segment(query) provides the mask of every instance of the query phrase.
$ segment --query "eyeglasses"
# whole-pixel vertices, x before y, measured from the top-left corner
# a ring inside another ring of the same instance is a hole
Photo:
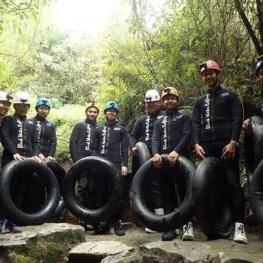
[[[110,105],[110,106],[114,108],[115,106],[115,102],[111,102]]]

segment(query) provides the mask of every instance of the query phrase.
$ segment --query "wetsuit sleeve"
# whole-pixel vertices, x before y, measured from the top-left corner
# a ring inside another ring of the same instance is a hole
[[[129,141],[128,134],[125,128],[123,128],[122,134],[121,151],[122,161],[122,165],[127,167],[128,165],[128,149]]]
[[[263,105],[262,107],[263,101],[263,99],[261,99],[257,105],[258,114],[262,119],[262,113]]]
[[[1,126],[1,139],[3,148],[10,152],[13,155],[18,153],[16,148],[13,143],[10,136],[10,131],[13,125],[14,127],[15,123],[15,118],[12,116],[7,116],[3,118]]]
[[[98,127],[96,130],[95,128],[94,134],[92,139],[91,150],[91,155],[94,156],[99,156],[99,145],[100,147],[99,133],[100,129]]]
[[[129,145],[132,150],[133,146],[134,148],[136,144],[139,140],[141,136],[141,118],[139,118],[136,122],[134,126],[131,134],[130,135],[129,141]]]
[[[54,156],[56,151],[57,143],[56,131],[55,126],[53,123],[51,126],[51,137],[49,143],[49,156],[55,157]]]
[[[200,144],[201,126],[201,106],[200,99],[196,99],[193,106],[192,119],[192,127],[193,141],[195,145],[197,143]]]
[[[159,153],[160,155],[161,141],[161,123],[159,120],[155,122],[154,127],[152,138],[152,157],[155,153]]]
[[[78,122],[74,127],[71,134],[70,139],[70,154],[72,159],[74,163],[79,160],[78,155],[78,141],[80,129],[79,124]]]
[[[186,149],[190,142],[192,128],[191,117],[187,115],[184,115],[183,118],[183,133],[181,138],[178,144],[174,149],[177,153],[183,152],[184,149]]]
[[[231,140],[233,140],[237,142],[239,141],[240,133],[241,133],[242,121],[242,112],[240,102],[236,93],[232,93],[231,100],[230,105],[231,103],[231,119],[232,133]]]

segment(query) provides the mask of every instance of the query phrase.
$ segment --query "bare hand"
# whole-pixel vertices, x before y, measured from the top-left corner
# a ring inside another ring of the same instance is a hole
[[[18,154],[14,154],[13,156],[14,160],[23,161],[25,160],[25,157],[24,157],[17,153]]]
[[[249,119],[246,119],[243,123],[242,128],[245,133],[249,135],[251,134],[250,122]]]
[[[195,151],[198,157],[198,158],[202,160],[206,158],[204,154],[205,154],[205,152],[203,148],[198,144],[195,144]]]
[[[155,155],[154,153],[153,160],[153,164],[155,168],[160,169],[162,165],[162,158],[157,152]]]
[[[224,147],[222,153],[221,159],[226,160],[226,161],[234,159],[236,150],[236,142],[232,141]]]
[[[133,155],[138,156],[137,149],[138,148],[134,147],[131,149]]]
[[[128,173],[127,167],[126,166],[122,166],[121,172],[122,176],[126,176]]]
[[[179,155],[176,151],[172,151],[168,156],[168,160],[170,165],[173,166],[176,162],[179,156]]]

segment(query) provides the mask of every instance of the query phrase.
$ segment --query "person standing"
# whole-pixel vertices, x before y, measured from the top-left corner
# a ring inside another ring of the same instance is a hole
[[[46,118],[50,111],[51,107],[51,102],[46,98],[39,98],[36,103],[35,108],[37,115],[31,119],[38,132],[38,140],[40,148],[40,152],[39,157],[41,161],[45,161],[54,162],[55,160],[54,156],[56,151],[57,143],[56,132],[54,124],[48,121]],[[34,173],[30,179],[27,185],[26,198],[25,196],[26,201],[24,205],[25,211],[31,213],[39,211],[45,202],[45,198],[46,192],[44,183],[40,176]],[[58,178],[57,179],[62,182],[63,178]]]
[[[257,58],[258,60],[258,62],[255,68],[255,74],[256,76],[262,84],[263,86],[263,55],[262,55]],[[247,119],[243,122],[243,126],[242,127],[246,135],[250,135],[251,134],[250,125],[249,119]],[[262,99],[258,102],[257,107],[259,117],[263,118],[263,98],[260,98]],[[250,142],[251,143],[252,143],[251,139]]]
[[[99,108],[96,106],[94,101],[93,101],[87,105],[85,111],[86,117],[85,121],[79,122],[75,125],[72,131],[70,139],[70,154],[72,159],[74,163],[81,159],[85,157],[91,156],[91,145],[95,130],[99,127],[96,121],[97,117],[99,113]],[[93,208],[95,200],[94,190],[92,186],[94,179],[94,171],[90,170],[84,172],[79,176],[78,181],[78,199],[81,204],[89,208]],[[87,225],[88,223],[80,219],[79,224],[84,227],[86,231],[89,230]]]
[[[127,170],[128,162],[128,135],[126,129],[122,126],[117,123],[116,118],[119,112],[119,108],[116,102],[107,102],[104,108],[104,113],[106,121],[104,125],[95,130],[92,146],[92,155],[102,157],[112,162],[122,176],[126,176],[128,172]],[[109,185],[109,177],[108,179],[105,173],[100,179],[98,177],[98,187],[101,188],[101,200],[103,206],[108,201],[110,188]],[[114,216],[114,231],[117,236],[125,235],[125,232],[121,225],[121,208]],[[94,234],[103,234],[111,230],[107,219],[106,221],[100,223],[100,225],[95,229]]]
[[[130,135],[129,140],[129,145],[133,155],[134,159],[138,158],[137,150],[136,147],[136,143],[140,141],[144,142],[149,150],[150,156],[152,156],[152,136],[155,122],[164,115],[165,115],[165,111],[161,110],[160,105],[160,96],[157,90],[151,89],[145,93],[144,100],[147,113],[139,118],[136,122]],[[162,205],[162,199],[161,195],[160,186],[159,173],[157,172],[152,175],[152,178],[150,192],[150,196],[153,204],[152,205],[154,209],[155,214],[161,215],[165,214]],[[152,230],[145,228],[146,233],[155,233],[157,232]],[[132,172],[135,174],[137,170]]]
[[[11,101],[13,98],[9,93],[4,91],[0,91],[0,140],[1,138],[1,125],[3,117],[7,114],[9,110],[11,105]],[[0,213],[0,233],[1,233],[3,229],[3,226],[5,219]]]
[[[15,110],[14,115],[3,118],[1,128],[1,139],[2,145],[4,149],[2,157],[2,161],[1,166],[2,168],[12,160],[25,161],[26,157],[29,157],[40,163],[41,161],[38,156],[40,152],[37,131],[32,120],[28,120],[26,115],[30,107],[30,98],[27,92],[22,91],[15,94],[14,103],[13,105]],[[23,210],[23,203],[27,184],[31,174],[19,174],[12,179],[11,190],[10,188],[11,194],[14,203],[19,209]],[[11,228],[17,226],[8,220],[6,226]]]
[[[222,161],[226,170],[226,179],[229,190],[235,225],[234,241],[240,243],[247,243],[247,240],[244,227],[244,216],[245,204],[244,195],[240,184],[239,167],[239,153],[237,148],[242,125],[242,114],[240,102],[236,93],[222,88],[219,83],[219,78],[221,74],[221,69],[215,61],[209,60],[200,65],[200,75],[208,90],[205,94],[201,96],[194,101],[192,116],[192,129],[196,155],[202,160],[208,157],[216,157]]]
[[[177,206],[177,201],[175,187],[175,182],[176,182],[179,195],[181,201],[184,199],[186,192],[187,185],[176,162],[179,156],[180,155],[190,159],[190,153],[189,149],[191,136],[191,117],[178,111],[179,99],[179,95],[177,89],[173,87],[165,87],[162,93],[162,101],[167,113],[155,123],[152,139],[153,165],[159,170],[162,166],[162,159],[161,154],[168,154],[168,159],[170,166],[174,167],[174,169],[169,168],[160,170],[160,175],[162,199],[165,214],[171,213]],[[192,223],[188,222],[183,228],[183,233],[182,240],[194,240],[194,236]],[[176,236],[176,231],[167,231],[162,236],[162,241],[172,241]]]

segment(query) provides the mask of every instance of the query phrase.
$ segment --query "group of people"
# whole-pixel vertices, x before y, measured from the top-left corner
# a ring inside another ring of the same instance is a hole
[[[74,163],[85,157],[92,156],[99,156],[112,162],[124,178],[128,173],[128,155],[129,147],[134,158],[138,156],[136,143],[140,141],[145,143],[152,158],[153,164],[156,169],[151,176],[150,194],[154,213],[162,215],[172,212],[179,204],[175,188],[176,183],[180,202],[184,198],[187,187],[177,163],[178,156],[183,156],[190,159],[190,144],[192,139],[197,157],[202,160],[208,157],[216,157],[222,161],[226,170],[226,180],[229,188],[231,203],[235,223],[234,242],[247,243],[244,225],[244,217],[245,203],[239,175],[239,161],[238,142],[242,128],[249,136],[249,119],[243,122],[240,102],[236,93],[225,89],[218,83],[222,71],[216,61],[209,60],[200,64],[199,73],[208,91],[194,101],[192,117],[178,111],[180,97],[176,85],[163,85],[161,97],[157,90],[151,89],[145,93],[145,100],[146,113],[137,120],[130,135],[123,126],[119,125],[116,119],[120,110],[116,102],[107,102],[104,108],[105,123],[100,126],[95,122],[100,111],[94,101],[85,106],[86,120],[76,124],[72,131],[70,139],[70,154]],[[0,94],[1,140],[4,150],[2,157],[2,167],[12,160],[24,161],[26,157],[33,157],[38,163],[45,160],[53,161],[56,148],[56,138],[54,125],[45,119],[51,108],[50,101],[44,98],[38,100],[36,105],[37,117],[27,120],[26,115],[30,105],[30,100],[27,92],[17,92],[14,101],[15,115],[3,118],[7,113],[11,104],[12,96],[2,90]],[[78,202],[87,208],[95,209],[105,204],[108,200],[110,193],[110,187],[109,178],[101,172],[94,169],[89,169],[78,176]],[[23,196],[29,181],[17,177],[13,192],[13,201],[19,208],[23,209]],[[121,207],[114,216],[114,233],[119,236],[126,235],[121,223],[122,210]],[[110,229],[109,219],[93,225],[94,233],[98,235],[107,233]],[[183,226],[182,240],[194,240],[194,235],[192,221]],[[256,66],[255,74],[263,84],[263,56],[261,56]],[[162,241],[170,241],[177,237],[178,230],[163,232]],[[162,154],[167,154],[170,168],[162,168]],[[79,223],[87,230],[89,223],[80,219]],[[258,107],[260,116],[262,116],[263,103],[261,100]],[[4,217],[0,216],[0,232],[4,221]],[[97,189],[104,189],[100,191],[99,201],[98,203]],[[156,231],[146,228],[146,232],[151,233]],[[7,221],[6,226],[13,226],[11,222]]]
[[[0,91],[0,123],[1,143],[3,147],[3,151],[1,161],[1,169],[13,160],[24,161],[28,158],[33,158],[36,162],[40,163],[44,161],[55,161],[54,157],[56,149],[57,143],[55,127],[52,123],[46,120],[46,118],[51,108],[51,104],[49,100],[45,98],[41,98],[37,100],[35,107],[37,115],[31,119],[27,119],[27,113],[31,105],[29,94],[26,92],[22,91],[15,94],[13,105],[15,111],[13,115],[7,115],[11,105],[13,97],[8,93],[4,91]],[[43,204],[38,197],[40,197],[36,187],[41,185],[41,177],[27,170],[26,174],[17,174],[12,179],[10,190],[11,197],[15,205],[21,210],[28,212],[34,212],[40,209]],[[4,215],[0,213],[0,232],[2,232],[3,228],[10,229],[17,225],[9,220],[5,219]],[[25,201],[26,193],[30,193],[28,200]],[[43,185],[42,190],[42,194],[46,190]]]

